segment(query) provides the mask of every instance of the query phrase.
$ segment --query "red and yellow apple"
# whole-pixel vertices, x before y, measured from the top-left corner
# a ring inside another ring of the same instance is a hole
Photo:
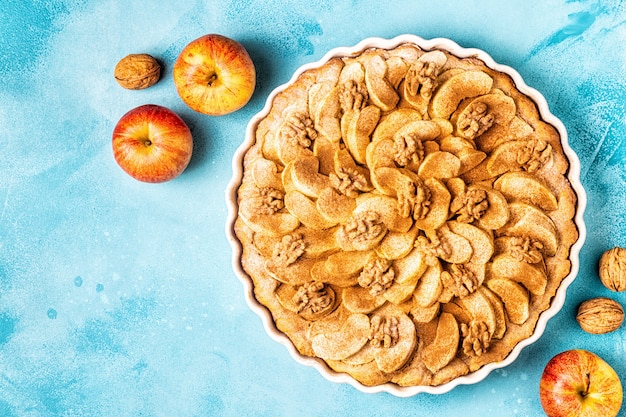
[[[152,104],[147,104],[132,109],[122,116],[114,128],[112,136],[112,144],[114,157],[119,166],[132,177],[140,181],[152,183],[158,183],[168,181],[180,175],[186,168],[191,158],[193,146],[193,141],[190,129],[181,117],[169,108]]]
[[[594,353],[581,349],[572,349],[557,354],[546,365],[540,380],[539,391],[541,404],[548,417],[616,417],[621,409],[623,394],[621,382],[615,370],[606,362]]]
[[[248,103],[254,91],[256,84],[256,73],[254,64],[247,51],[240,43],[230,38],[216,34],[208,34],[192,41],[184,47],[174,63],[173,72],[173,80],[178,93],[183,101],[193,110],[210,115],[223,115],[236,111]]]

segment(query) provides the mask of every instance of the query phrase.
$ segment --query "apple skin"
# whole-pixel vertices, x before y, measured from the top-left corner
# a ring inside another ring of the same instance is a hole
[[[192,41],[184,47],[174,63],[173,72],[173,78],[176,89],[182,100],[193,110],[209,115],[223,115],[236,111],[248,103],[256,87],[256,73],[254,64],[247,51],[239,42],[218,34],[208,34]]]
[[[132,109],[122,116],[114,128],[112,136],[112,146],[115,160],[122,169],[132,177],[142,182],[159,183],[173,179],[182,173],[187,166],[191,158],[193,147],[193,139],[190,129],[180,116],[168,108],[159,105],[147,104]]]
[[[613,417],[617,416],[621,407],[623,395],[622,387],[619,377],[612,367],[596,354],[582,349],[573,349],[556,354],[547,364],[540,379],[539,390],[541,404],[547,417]]]

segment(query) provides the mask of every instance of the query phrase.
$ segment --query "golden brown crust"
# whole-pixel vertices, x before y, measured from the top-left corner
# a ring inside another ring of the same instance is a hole
[[[243,181],[238,190],[239,213],[234,230],[243,247],[241,265],[252,281],[256,299],[270,311],[278,330],[287,335],[301,355],[319,357],[333,370],[350,374],[356,380],[368,386],[392,382],[400,386],[440,385],[506,357],[517,344],[533,334],[539,315],[548,308],[563,279],[570,271],[569,251],[579,234],[573,222],[577,198],[566,176],[569,165],[557,130],[541,118],[536,103],[518,90],[510,76],[492,69],[475,57],[461,59],[445,51],[424,51],[409,43],[390,50],[369,49],[356,56],[332,59],[318,68],[307,70],[274,98],[270,111],[257,126],[256,141],[245,155]]]

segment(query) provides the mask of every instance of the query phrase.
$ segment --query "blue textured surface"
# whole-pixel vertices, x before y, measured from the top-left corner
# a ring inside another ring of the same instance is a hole
[[[601,337],[582,333],[573,316],[580,301],[593,296],[611,296],[626,304],[625,294],[609,293],[597,279],[597,262],[602,251],[626,243],[623,219],[626,214],[626,49],[626,6],[619,0],[480,1],[419,1],[321,0],[316,2],[268,0],[167,1],[150,3],[143,0],[3,0],[0,4],[0,416],[296,416],[542,416],[536,387],[544,365],[557,351],[585,347],[603,356],[626,381],[625,329]],[[588,238],[582,251],[580,274],[569,290],[566,304],[537,343],[523,350],[515,364],[497,371],[475,386],[460,386],[447,394],[397,398],[387,394],[366,395],[348,385],[329,383],[314,369],[295,363],[285,348],[266,336],[259,318],[246,306],[241,285],[230,267],[230,250],[223,231],[227,213],[223,194],[231,175],[231,157],[243,139],[247,121],[262,108],[269,92],[305,63],[319,59],[332,47],[352,45],[369,36],[390,37],[409,32],[425,38],[449,37],[462,46],[482,48],[498,62],[516,68],[528,84],[544,93],[553,113],[563,121],[582,163],[582,180],[590,199],[586,215]],[[258,87],[246,108],[225,117],[207,117],[187,109],[175,92],[170,69],[184,44],[206,33],[221,33],[243,42],[257,65]],[[195,138],[195,152],[188,170],[173,182],[157,185],[138,183],[118,168],[111,153],[111,132],[119,117],[131,108],[144,103],[163,104],[178,112],[190,125]],[[127,53],[152,53],[165,65],[162,80],[148,90],[128,91],[117,86],[112,74],[116,62]]]

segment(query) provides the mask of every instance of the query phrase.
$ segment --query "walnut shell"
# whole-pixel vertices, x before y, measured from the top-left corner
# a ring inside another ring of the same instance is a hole
[[[615,247],[605,252],[604,252],[599,262],[599,277],[604,286],[613,291],[617,292],[626,291],[626,249],[618,247]]]
[[[601,297],[586,300],[579,306],[576,318],[581,328],[585,331],[592,334],[602,334],[611,332],[616,330],[622,325],[624,318],[624,311],[621,305],[616,301],[609,298]]]
[[[114,71],[114,76],[116,80],[123,88],[136,90],[148,88],[156,83],[160,77],[161,67],[154,57],[148,54],[130,54],[120,60],[117,64]]]

